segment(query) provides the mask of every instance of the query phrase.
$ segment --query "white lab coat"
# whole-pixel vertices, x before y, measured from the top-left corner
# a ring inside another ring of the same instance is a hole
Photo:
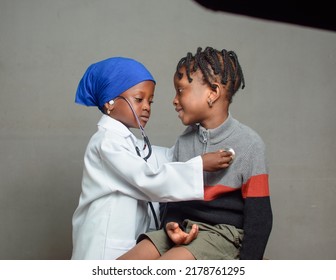
[[[203,199],[204,195],[203,188],[203,171],[202,160],[200,156],[194,158],[185,163],[177,162],[163,163],[171,160],[171,155],[168,148],[153,147],[153,154],[147,163],[137,155],[135,148],[137,143],[136,137],[122,123],[104,115],[98,123],[98,131],[92,136],[87,147],[84,159],[84,166],[82,182],[82,192],[79,200],[79,204],[73,216],[73,248],[72,259],[115,259],[133,247],[136,243],[136,238],[142,233],[148,231],[150,221],[148,206],[148,201],[162,202]]]

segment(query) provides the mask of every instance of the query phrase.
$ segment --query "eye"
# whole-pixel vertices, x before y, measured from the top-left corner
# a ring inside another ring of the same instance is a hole
[[[176,90],[176,94],[180,95],[181,94],[182,94],[183,89],[181,88],[177,88]]]
[[[134,98],[136,102],[140,103],[144,100],[141,98],[136,97]]]

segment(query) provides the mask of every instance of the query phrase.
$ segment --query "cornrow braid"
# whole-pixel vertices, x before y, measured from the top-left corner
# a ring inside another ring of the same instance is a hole
[[[211,66],[210,68],[207,66],[212,64],[210,59],[208,55],[204,55],[204,53],[201,53],[199,59],[199,67],[203,75],[205,81],[207,81],[207,82],[212,89],[215,89],[216,87],[213,83],[209,82],[212,80],[211,76],[212,78]]]
[[[189,52],[187,55],[186,60],[186,64],[189,65],[190,65],[193,57],[191,53]],[[189,66],[186,70],[189,82],[189,83],[192,82],[192,78],[190,76],[190,68]]]
[[[197,52],[195,56],[195,59],[196,63],[194,63],[193,71],[196,72],[198,68],[198,60],[200,56],[200,54],[202,50],[202,48],[200,47],[198,47]]]
[[[231,51],[230,50],[229,55],[232,59],[233,62],[235,66],[235,76],[239,76],[241,80],[242,88],[243,90],[245,86],[245,84],[244,75],[243,75],[241,67],[239,63],[238,58],[235,52]]]
[[[221,83],[226,85],[230,69],[229,71],[229,65],[228,63],[224,63],[224,66],[222,72],[223,70],[221,78]],[[222,60],[224,61],[228,61],[228,55],[226,50],[224,48],[221,52]]]
[[[216,88],[215,82],[219,82],[226,86],[228,93],[228,99],[231,104],[233,96],[241,86],[242,90],[245,86],[245,81],[243,73],[236,54],[235,52],[225,50],[219,51],[207,46],[203,52],[201,47],[198,47],[195,56],[188,52],[186,57],[181,58],[177,65],[176,72],[178,78],[182,79],[183,75],[182,68],[184,68],[189,82],[190,84],[192,81],[191,75],[197,71],[200,70],[203,76],[204,82],[208,84],[212,89]]]

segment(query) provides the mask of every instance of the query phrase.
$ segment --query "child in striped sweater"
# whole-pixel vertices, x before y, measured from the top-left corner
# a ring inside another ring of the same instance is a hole
[[[255,131],[233,118],[229,111],[229,106],[232,101],[233,96],[241,86],[245,86],[243,74],[236,54],[232,51],[219,51],[208,47],[203,51],[199,47],[195,56],[190,53],[179,61],[174,78],[176,93],[173,103],[180,119],[184,125],[188,126],[175,145],[174,160],[179,161],[186,161],[195,156],[207,152],[230,148],[235,151],[235,158],[230,166],[226,169],[215,172],[204,172],[204,183],[205,199],[201,201],[195,201],[173,202],[162,205],[161,210],[163,229],[141,235],[136,246],[119,259],[262,259],[272,227],[272,212],[269,193],[268,174],[264,142]]]

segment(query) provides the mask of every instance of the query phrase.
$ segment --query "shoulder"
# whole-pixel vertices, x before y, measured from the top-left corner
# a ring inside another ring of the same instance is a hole
[[[248,142],[252,144],[252,143],[262,145],[264,145],[264,142],[262,138],[258,132],[252,128],[236,120],[235,119],[237,130],[235,131],[237,131],[240,137],[244,137]]]
[[[136,140],[135,135],[131,134],[124,133],[117,129],[115,130],[111,128],[106,129],[106,127],[98,126],[97,130],[91,138],[87,147],[91,150],[95,150],[99,153],[104,153],[110,151],[133,150]]]
[[[262,138],[258,132],[249,126],[240,122],[235,119],[235,127],[234,132],[231,139],[235,142],[238,147],[243,157],[244,158],[252,158],[260,156],[265,155],[266,151],[266,147],[264,142]]]

